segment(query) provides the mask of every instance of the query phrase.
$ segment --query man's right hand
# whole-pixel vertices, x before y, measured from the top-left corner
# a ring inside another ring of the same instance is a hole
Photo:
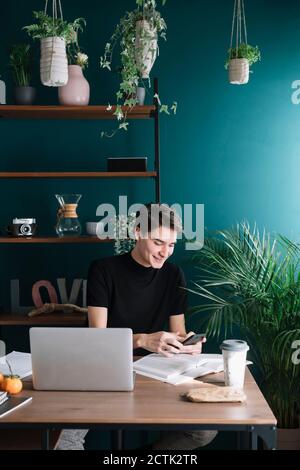
[[[141,347],[151,352],[155,352],[167,357],[170,357],[174,354],[180,353],[183,348],[181,341],[183,341],[183,337],[176,333],[173,333],[161,331],[156,333],[148,334],[142,334],[140,340],[140,347]]]

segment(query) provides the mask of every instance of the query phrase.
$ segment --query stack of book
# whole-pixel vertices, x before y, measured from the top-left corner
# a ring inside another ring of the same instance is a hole
[[[0,392],[0,406],[5,403],[8,399],[8,397],[7,392]]]
[[[4,417],[6,415],[12,411],[15,410],[24,405],[32,400],[32,397],[26,397],[9,395],[7,392],[0,392],[0,418]]]

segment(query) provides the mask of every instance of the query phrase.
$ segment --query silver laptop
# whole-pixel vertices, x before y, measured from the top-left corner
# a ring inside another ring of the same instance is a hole
[[[38,390],[48,390],[129,391],[133,390],[134,383],[133,378],[133,353],[132,330],[125,328],[43,328],[30,328],[30,343],[32,358],[33,387]]]

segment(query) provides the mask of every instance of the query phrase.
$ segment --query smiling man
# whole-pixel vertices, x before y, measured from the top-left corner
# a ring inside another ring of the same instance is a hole
[[[135,229],[136,244],[131,252],[94,261],[89,269],[87,289],[87,298],[89,326],[98,328],[115,327],[132,328],[134,355],[140,355],[153,352],[168,356],[182,352],[190,354],[200,354],[202,349],[202,340],[195,345],[185,346],[182,343],[187,336],[185,326],[184,314],[187,307],[187,298],[184,275],[180,267],[168,261],[174,250],[178,234],[182,230],[181,221],[175,212],[166,205],[149,204],[143,207],[144,216],[141,220],[141,210],[137,217],[137,223]],[[208,444],[216,435],[216,431],[193,431],[191,432],[173,432],[163,433],[162,438],[153,445],[153,449],[176,450],[194,449]],[[59,445],[59,449],[74,449],[83,448],[83,439],[87,431],[83,430],[64,430]],[[72,443],[72,431],[75,438]]]
[[[181,342],[186,336],[184,320],[184,313],[186,309],[186,291],[181,288],[185,286],[184,274],[180,268],[167,260],[173,253],[178,234],[181,229],[181,222],[175,213],[166,205],[161,204],[159,208],[159,212],[153,215],[150,205],[145,206],[147,210],[147,223],[138,224],[135,230],[136,244],[133,250],[128,253],[95,261],[91,266],[88,277],[87,297],[89,321],[90,327],[127,327],[133,330],[133,339],[134,349],[140,348],[134,353],[157,352],[167,355],[179,352],[182,348]],[[198,345],[187,348],[185,352],[199,352],[202,343]],[[164,331],[167,324],[169,331]]]

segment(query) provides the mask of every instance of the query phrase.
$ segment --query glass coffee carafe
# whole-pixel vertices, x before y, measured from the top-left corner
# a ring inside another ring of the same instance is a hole
[[[81,199],[81,194],[57,194],[55,195],[60,205],[60,207],[57,212],[57,223],[55,227],[56,231],[59,237],[70,236],[79,236],[81,233],[81,225],[78,219],[78,216],[76,212],[79,200]]]

